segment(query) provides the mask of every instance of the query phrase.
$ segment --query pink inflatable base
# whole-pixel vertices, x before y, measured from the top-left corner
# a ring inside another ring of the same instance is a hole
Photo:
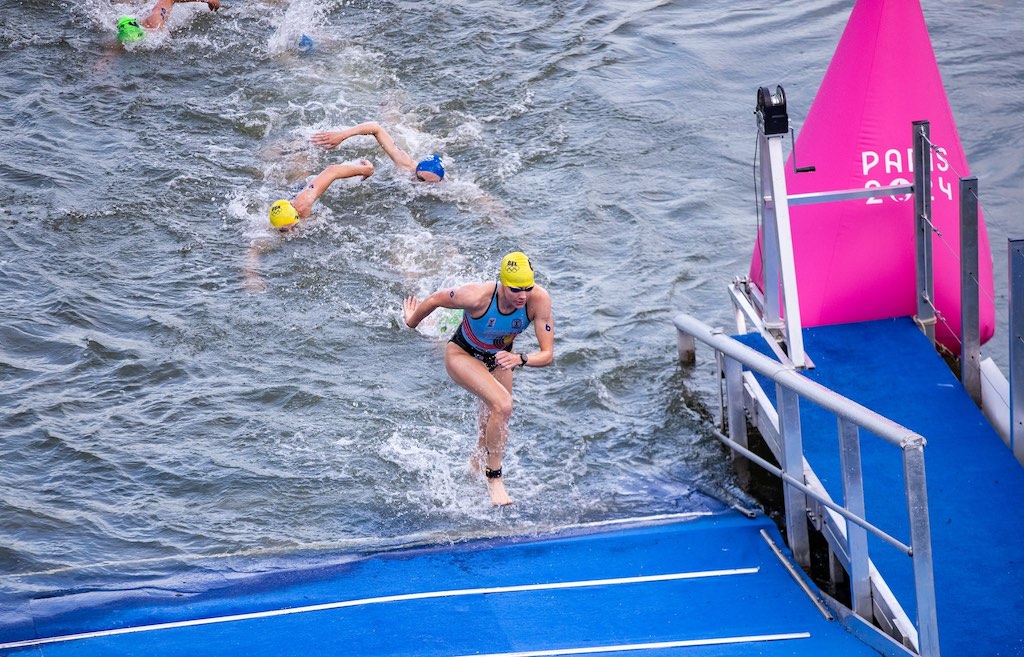
[[[940,235],[933,240],[934,301],[941,318],[936,325],[937,340],[956,354],[960,349],[959,178],[970,176],[919,3],[906,0],[858,0],[796,143],[800,166],[815,165],[815,172],[794,174],[792,161],[787,163],[786,182],[790,194],[875,187],[912,182],[912,122],[929,120],[932,155],[932,220]],[[790,209],[801,320],[808,327],[917,315],[913,199],[907,195],[794,207]],[[987,232],[979,210],[980,331],[982,343],[993,337],[994,324],[992,261]],[[760,238],[758,234],[750,269],[751,279],[763,290]]]

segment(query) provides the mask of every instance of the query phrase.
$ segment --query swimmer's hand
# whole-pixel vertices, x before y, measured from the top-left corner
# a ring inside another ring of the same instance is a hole
[[[410,296],[405,298],[403,305],[404,309],[404,317],[406,325],[410,328],[415,329],[419,322],[412,323],[411,320],[416,310],[420,304],[419,300],[415,297]]]
[[[221,5],[220,0],[205,0],[208,7],[210,11],[216,11],[220,9]]]
[[[369,173],[365,173],[360,176],[360,180],[364,181],[368,178],[374,174],[374,168],[372,164],[369,160],[365,159],[358,160],[358,164],[364,168]]]
[[[495,355],[495,362],[501,370],[512,370],[521,365],[522,361],[519,354],[503,350],[497,352]]]
[[[343,131],[325,131],[314,134],[311,138],[311,142],[328,150],[337,146],[348,137]]]

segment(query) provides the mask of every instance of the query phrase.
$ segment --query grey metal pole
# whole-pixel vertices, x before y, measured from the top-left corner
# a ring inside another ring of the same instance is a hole
[[[773,187],[772,180],[772,170],[768,137],[762,131],[759,135],[760,167],[762,186],[759,204],[762,217],[761,237],[763,250],[762,261],[764,304],[762,311],[762,320],[766,327],[781,328],[785,325],[783,320],[782,277],[779,255],[780,249],[777,225],[776,203],[769,196]],[[777,141],[783,137],[776,136]]]
[[[940,657],[937,616],[937,608],[934,583],[933,556],[930,535],[930,528],[923,448],[923,441],[909,440],[903,450],[904,473],[909,514],[912,554],[918,613],[919,654],[923,657]]]
[[[793,479],[804,483],[802,439],[799,400],[799,394],[778,383],[776,389],[780,439],[782,443],[782,470]],[[783,489],[788,543],[798,564],[808,570],[811,566],[806,496],[802,491],[784,482]]]
[[[680,364],[685,365],[694,365],[696,361],[696,345],[694,337],[677,330],[677,351]]]
[[[845,505],[847,510],[860,517],[866,517],[866,512],[859,435],[859,430],[856,424],[844,418],[838,417],[838,432],[840,444],[840,457]],[[847,544],[850,566],[849,576],[852,602],[855,613],[869,622],[874,618],[871,596],[867,531],[854,523],[846,522]]]
[[[1008,277],[1010,316],[1009,320],[1010,420],[1010,445],[1019,462],[1024,463],[1024,239],[1010,239],[1008,243]]]
[[[748,447],[748,437],[746,429],[746,417],[744,409],[742,372],[742,364],[738,361],[723,355],[727,394],[728,434],[731,440],[745,447]]]
[[[917,311],[916,320],[931,342],[935,344],[935,324],[936,318],[933,305],[934,287],[932,272],[931,186],[930,125],[929,121],[913,121],[913,160],[916,258],[917,282]]]
[[[982,402],[980,343],[980,318],[978,272],[979,252],[978,217],[978,182],[976,177],[960,178],[960,247],[961,269],[961,345],[960,364],[962,384],[976,405],[980,407]]]

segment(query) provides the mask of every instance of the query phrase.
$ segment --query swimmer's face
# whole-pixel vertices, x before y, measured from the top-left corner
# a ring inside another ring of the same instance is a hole
[[[415,173],[417,180],[423,182],[438,182],[442,179],[435,173],[423,170],[420,170]]]
[[[277,231],[282,234],[289,234],[295,231],[300,224],[297,222],[290,224],[286,225],[276,228]]]
[[[515,307],[518,308],[524,307],[535,286],[532,285],[527,287],[523,287],[503,286],[507,292],[509,298]]]

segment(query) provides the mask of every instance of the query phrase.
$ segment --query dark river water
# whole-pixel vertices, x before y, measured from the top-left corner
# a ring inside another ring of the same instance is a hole
[[[689,373],[677,365],[673,314],[684,311],[714,325],[729,326],[728,281],[746,273],[756,230],[753,189],[756,89],[782,83],[798,131],[851,10],[851,1],[615,1],[227,0],[216,15],[201,3],[177,5],[165,31],[125,50],[113,46],[117,16],[145,14],[152,2],[0,0],[0,594],[11,597],[124,585],[196,572],[221,572],[405,544],[535,532],[571,524],[701,509],[735,489],[717,443],[706,430],[704,409],[715,405],[710,362]],[[496,511],[466,465],[476,438],[476,404],[444,372],[445,316],[409,331],[400,321],[402,297],[494,277],[502,253],[526,250],[554,301],[556,363],[517,373],[505,482],[517,504]],[[1024,4],[926,2],[922,5],[973,176],[977,176],[996,265],[997,336],[982,351],[1006,366],[1006,238],[1023,235]],[[365,182],[339,181],[323,196],[306,231],[285,241],[266,231],[266,210],[326,165],[361,158],[372,160],[377,174]],[[309,144],[313,132],[379,120],[415,158],[437,151],[446,159],[448,180],[432,187],[414,182],[364,136],[326,152]],[[314,40],[310,52],[295,47],[304,32]]]

